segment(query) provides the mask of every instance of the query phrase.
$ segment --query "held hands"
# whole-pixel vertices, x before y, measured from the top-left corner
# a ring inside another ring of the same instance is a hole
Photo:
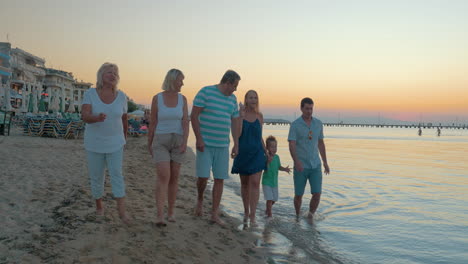
[[[291,170],[291,168],[289,168],[289,165],[282,170],[286,172],[289,174],[290,174]]]
[[[271,156],[269,152],[270,151],[265,150],[264,154],[265,152],[265,156],[267,159],[267,164],[270,164],[273,158],[272,154]]]
[[[327,163],[325,163],[323,164],[324,168],[324,172],[327,176],[330,172],[330,171],[329,167]]]
[[[231,152],[231,158],[234,159],[238,154],[238,146],[236,145],[234,145]]]

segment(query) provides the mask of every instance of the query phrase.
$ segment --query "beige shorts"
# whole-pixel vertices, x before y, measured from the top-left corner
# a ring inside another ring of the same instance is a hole
[[[153,141],[153,160],[156,162],[173,161],[181,164],[184,160],[185,153],[180,153],[180,146],[183,141],[183,136],[178,134],[172,133],[168,134],[155,134]]]

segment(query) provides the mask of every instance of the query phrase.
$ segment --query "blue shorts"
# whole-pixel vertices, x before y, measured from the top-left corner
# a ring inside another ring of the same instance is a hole
[[[322,174],[321,167],[317,167],[319,168],[311,169],[304,169],[301,173],[294,169],[294,183],[295,195],[300,196],[302,196],[304,193],[307,180],[309,181],[311,192],[311,194],[317,193],[321,193],[322,185]]]
[[[204,153],[197,150],[196,161],[196,173],[197,177],[202,178],[210,178],[210,170],[212,170],[214,179],[229,179],[229,147],[214,147],[204,146]]]

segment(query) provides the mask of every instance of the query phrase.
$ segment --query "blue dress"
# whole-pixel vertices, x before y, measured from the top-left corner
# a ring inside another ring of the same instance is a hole
[[[231,173],[235,174],[248,175],[256,173],[262,171],[266,169],[266,165],[267,159],[266,159],[262,143],[262,128],[260,123],[258,119],[253,122],[249,122],[244,119],[243,122],[242,131],[241,135],[239,139],[239,152],[234,160],[232,169]]]

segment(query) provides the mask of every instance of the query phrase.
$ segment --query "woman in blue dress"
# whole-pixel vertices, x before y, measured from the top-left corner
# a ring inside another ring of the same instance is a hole
[[[249,90],[246,94],[244,99],[245,107],[240,102],[240,115],[241,119],[239,143],[239,154],[235,157],[231,173],[240,175],[241,187],[241,192],[244,208],[244,224],[249,218],[251,226],[256,224],[256,210],[259,198],[260,184],[262,171],[266,169],[267,159],[267,153],[262,136],[263,116],[259,109],[259,101],[257,92],[253,90]]]

